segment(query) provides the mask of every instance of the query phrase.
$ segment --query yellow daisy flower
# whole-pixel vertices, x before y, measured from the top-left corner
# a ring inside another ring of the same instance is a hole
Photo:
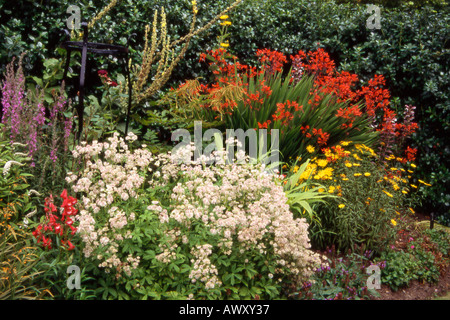
[[[325,167],[328,163],[329,162],[325,159],[321,159],[316,162],[319,167]]]
[[[384,190],[382,190],[384,193],[390,197],[393,197],[393,195],[388,192]]]

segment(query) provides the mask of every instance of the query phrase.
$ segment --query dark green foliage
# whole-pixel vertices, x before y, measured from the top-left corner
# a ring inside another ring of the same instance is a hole
[[[439,272],[434,263],[435,259],[432,253],[417,248],[416,250],[402,251],[387,250],[381,255],[380,260],[386,261],[386,268],[382,269],[381,276],[381,282],[388,285],[392,290],[396,291],[403,287],[407,287],[412,280],[423,280],[431,283],[437,281],[439,277]]]
[[[413,146],[418,148],[419,177],[434,185],[425,191],[423,207],[441,215],[450,213],[450,179],[449,165],[450,154],[448,133],[450,120],[449,109],[450,66],[449,59],[449,12],[443,0],[415,1],[369,1],[381,7],[381,29],[368,30],[365,23],[371,14],[367,10],[367,1],[358,1],[248,0],[239,5],[236,11],[230,14],[230,51],[240,57],[243,63],[254,65],[256,49],[269,48],[293,55],[300,49],[306,51],[323,47],[336,62],[339,69],[356,73],[365,81],[375,73],[383,74],[393,98],[392,102],[400,111],[406,103],[417,106],[416,118],[421,128],[413,137]],[[0,29],[0,36],[5,40],[0,47],[0,71],[15,56],[26,50],[31,51],[24,66],[38,75],[44,57],[54,56],[54,50],[61,39],[59,30],[65,27],[65,21],[69,16],[66,12],[69,1],[44,0],[40,1],[25,0],[18,2],[0,1],[0,17],[3,23]],[[165,7],[167,14],[169,32],[175,39],[187,33],[191,15],[190,1],[163,1],[123,0],[103,19],[99,21],[89,37],[97,41],[124,44],[131,33],[136,33],[131,42],[133,60],[138,59],[143,43],[144,26],[152,21],[153,10]],[[214,27],[203,34],[192,39],[188,52],[173,74],[169,87],[187,79],[198,77],[207,77],[207,71],[198,61],[199,54],[217,45],[218,27]],[[198,25],[202,25],[231,2],[226,0],[198,0]],[[79,0],[83,20],[88,21],[110,2],[105,0]],[[121,65],[111,65],[121,73]]]

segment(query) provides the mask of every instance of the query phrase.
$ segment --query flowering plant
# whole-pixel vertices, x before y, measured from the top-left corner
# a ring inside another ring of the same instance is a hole
[[[327,205],[323,205],[317,211],[322,222],[320,226],[314,224],[312,241],[319,247],[336,244],[336,248],[343,251],[356,245],[365,244],[367,249],[379,252],[394,239],[398,218],[405,214],[404,209],[412,206],[412,199],[407,197],[415,185],[410,182],[410,165],[405,169],[400,166],[404,159],[397,157],[398,162],[395,166],[390,158],[388,164],[380,167],[379,155],[372,149],[364,145],[351,143],[343,140],[339,146],[323,149],[324,156],[315,158],[305,172],[305,176],[300,176],[300,182],[310,175],[325,186],[323,192],[330,193],[338,196],[327,201]]]
[[[60,207],[61,211],[61,218],[56,214],[58,210],[54,203],[53,196],[51,195],[45,199],[45,205],[44,209],[45,213],[44,221],[41,222],[32,233],[36,239],[38,244],[40,244],[45,248],[52,249],[53,240],[51,236],[56,236],[60,244],[69,251],[75,249],[75,247],[71,241],[77,229],[73,224],[75,220],[71,217],[75,217],[78,212],[79,211],[73,207],[77,202],[76,198],[67,195],[67,191],[65,188],[60,197],[64,200]]]
[[[164,201],[156,201],[148,208],[160,221],[162,230],[168,235],[165,242],[154,254],[152,263],[158,265],[160,274],[165,273],[176,265],[181,269],[186,268],[187,292],[195,297],[216,298],[256,298],[273,297],[279,294],[282,289],[288,290],[310,276],[312,267],[320,263],[320,256],[310,251],[306,219],[295,219],[291,212],[279,177],[264,172],[263,167],[247,163],[240,165],[235,164],[206,166],[200,160],[195,164],[181,165],[180,173],[175,173],[179,163],[172,161],[161,167],[161,171],[162,185],[173,181],[170,198]]]
[[[307,145],[332,146],[344,139],[349,139],[370,145],[375,142],[378,135],[370,126],[370,121],[362,111],[362,105],[358,102],[353,101],[350,105],[348,99],[341,99],[332,91],[324,89],[316,80],[313,74],[309,74],[296,81],[294,70],[286,75],[282,72],[287,59],[282,53],[266,49],[258,50],[256,54],[262,67],[248,66],[240,63],[235,56],[229,54],[226,49],[220,48],[201,55],[200,61],[209,61],[209,66],[215,78],[215,82],[209,85],[198,85],[190,91],[191,96],[199,98],[189,98],[190,102],[199,104],[204,110],[209,110],[226,123],[226,127],[248,129],[280,129],[280,152],[285,161],[298,156],[306,157],[307,153],[305,149]],[[177,90],[182,97],[188,83],[184,83]]]
[[[377,290],[368,288],[368,275],[365,270],[372,265],[370,259],[373,252],[367,250],[361,253],[350,252],[344,261],[342,256],[339,257],[333,245],[331,248],[327,248],[326,253],[328,257],[328,265],[316,269],[312,281],[308,281],[304,283],[295,297],[299,299],[311,300],[351,300],[370,299],[372,296],[381,297]],[[376,264],[382,269],[385,267],[385,261]]]
[[[136,268],[139,263],[139,257],[131,253],[123,257],[123,250],[117,250],[120,246],[125,245],[130,238],[134,220],[136,216],[133,209],[140,195],[139,191],[144,181],[142,173],[146,174],[151,158],[151,153],[143,149],[139,149],[134,154],[130,151],[126,142],[115,133],[107,142],[101,143],[94,141],[90,146],[83,142],[73,150],[73,156],[82,163],[82,168],[77,172],[69,172],[66,181],[71,184],[74,191],[82,194],[81,201],[83,207],[77,217],[79,224],[78,231],[83,244],[83,253],[86,258],[91,258],[97,261],[100,268],[104,268],[108,272],[114,271],[117,277],[127,274],[131,275],[131,270]],[[131,132],[126,138],[132,142],[138,138]]]
[[[66,98],[64,82],[57,87],[46,88],[54,81],[55,74],[59,75],[61,65],[50,59],[44,63],[48,70],[44,74],[45,81],[36,77],[32,77],[36,83],[33,89],[26,90],[26,82],[22,67],[23,54],[19,59],[17,71],[14,66],[15,59],[8,65],[2,85],[2,101],[1,121],[5,126],[1,129],[9,133],[11,143],[26,144],[28,155],[31,159],[31,171],[34,175],[30,180],[30,184],[35,188],[43,187],[44,181],[51,181],[52,185],[61,180],[56,177],[63,172],[68,159],[69,141],[72,131],[73,120],[70,116],[71,100]],[[51,179],[46,179],[49,173],[51,167]]]
[[[153,155],[144,149],[129,150],[125,141],[116,135],[107,142],[81,146],[74,150],[74,156],[84,158],[86,166],[79,174],[71,173],[67,178],[74,190],[83,194],[81,201],[84,207],[79,216],[79,231],[83,244],[83,252],[86,258],[105,271],[103,278],[110,272],[116,284],[127,294],[156,298],[254,298],[275,297],[284,289],[308,278],[313,266],[320,264],[320,257],[309,250],[308,225],[304,219],[295,219],[290,211],[279,177],[264,172],[263,168],[248,164],[207,166],[201,163],[180,164],[177,159],[185,153],[192,154],[192,149],[179,149],[180,153]],[[105,298],[111,293],[109,289],[102,289]]]

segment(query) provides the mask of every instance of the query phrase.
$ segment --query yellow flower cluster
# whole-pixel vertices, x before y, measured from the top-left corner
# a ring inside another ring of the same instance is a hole
[[[314,158],[308,165],[305,170],[300,176],[298,182],[301,183],[311,178],[311,177],[317,180],[331,180],[333,175],[333,171],[334,169],[330,167],[326,167],[329,162],[325,159],[320,159]],[[299,167],[295,166],[293,170],[294,173],[298,171]]]
[[[373,157],[377,157],[377,155],[374,151],[374,150],[367,146],[363,144],[355,144],[355,148],[363,154],[368,154]]]
[[[391,184],[392,188],[396,191],[401,189],[402,194],[409,194],[410,188],[418,189],[418,185],[410,183],[409,182],[407,181],[413,177],[411,175],[407,175],[408,180],[403,176],[407,173],[411,174],[415,171],[408,169],[406,170],[402,168],[398,168],[394,166],[389,167],[388,163],[387,166],[391,172],[384,177],[384,180]],[[392,155],[384,158],[389,161],[398,161],[399,163],[403,163],[403,159]],[[417,181],[421,184],[428,186],[432,185],[422,180],[418,179]],[[411,163],[410,166],[413,170],[418,167],[413,163]],[[399,186],[403,183],[403,187]],[[409,183],[409,187],[408,184]]]
[[[220,21],[221,19],[220,25],[224,27],[225,29],[228,26],[232,25],[231,21],[227,20],[230,17],[227,15],[223,15],[221,16],[220,17]],[[221,47],[225,48],[229,47],[229,42],[227,41],[222,41],[220,44]]]
[[[198,13],[197,3],[196,0],[194,0],[190,3],[192,3],[193,9],[193,13],[196,14]]]
[[[326,192],[342,197],[344,191],[355,183],[361,179],[369,179],[381,173],[382,178],[375,182],[380,185],[378,191],[382,191],[381,195],[394,206],[390,212],[399,214],[401,203],[401,196],[409,193],[412,188],[417,189],[419,183],[428,186],[432,185],[422,180],[417,180],[418,184],[411,184],[409,181],[414,170],[417,166],[413,163],[403,169],[404,159],[394,156],[384,157],[388,161],[384,167],[373,168],[366,167],[370,163],[381,163],[380,158],[374,150],[366,145],[362,144],[354,144],[350,141],[341,141],[339,145],[325,149],[323,155],[312,158],[299,178],[298,184],[303,183],[308,180],[320,180],[325,181],[325,189],[321,189],[320,192]],[[367,197],[367,200],[363,200],[368,207],[375,203],[371,197]],[[311,154],[315,152],[316,148],[309,144],[305,149]],[[338,209],[343,209],[347,206],[341,202],[337,202]],[[397,226],[397,221],[392,218],[391,223],[393,226]],[[300,166],[294,166],[293,171],[298,172]],[[386,207],[379,212],[388,212]],[[368,180],[372,184],[376,180]],[[408,209],[414,213],[413,208]],[[359,166],[362,170],[356,170]]]

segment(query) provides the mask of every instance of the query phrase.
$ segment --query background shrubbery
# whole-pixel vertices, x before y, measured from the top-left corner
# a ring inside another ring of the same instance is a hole
[[[449,123],[449,43],[449,14],[444,1],[369,1],[381,5],[381,30],[368,30],[365,23],[370,14],[366,10],[366,1],[245,1],[230,16],[233,25],[229,27],[230,36],[230,51],[240,57],[244,63],[254,64],[256,49],[268,48],[292,54],[300,50],[325,49],[341,70],[357,73],[364,82],[376,72],[384,75],[387,81],[386,85],[394,98],[392,103],[398,110],[408,103],[417,106],[416,116],[421,128],[413,137],[413,143],[418,149],[419,178],[426,177],[434,185],[425,191],[423,207],[432,212],[448,213],[450,208],[449,140],[447,134]],[[24,61],[26,71],[36,74],[41,72],[44,57],[55,56],[54,50],[62,39],[59,32],[65,25],[67,1],[46,0],[42,1],[0,2],[0,17],[4,22],[0,29],[0,36],[5,40],[0,48],[0,68],[3,72],[10,59],[24,51],[31,51]],[[143,44],[144,26],[152,21],[153,11],[165,6],[170,33],[176,37],[187,33],[190,21],[190,3],[186,1],[128,1],[120,2],[91,32],[90,38],[99,41],[125,44],[129,34],[136,33],[132,41],[132,57],[137,58]],[[214,27],[201,36],[193,39],[186,57],[179,65],[171,80],[173,84],[200,76],[207,77],[207,71],[198,61],[199,54],[214,47],[220,28]],[[203,0],[198,3],[199,12],[198,25],[202,25],[222,9],[229,5],[229,1]],[[84,20],[90,20],[108,1],[79,1]],[[120,71],[121,67],[112,63],[111,68]],[[36,10],[45,4],[46,11]],[[87,79],[98,79],[92,76]]]

